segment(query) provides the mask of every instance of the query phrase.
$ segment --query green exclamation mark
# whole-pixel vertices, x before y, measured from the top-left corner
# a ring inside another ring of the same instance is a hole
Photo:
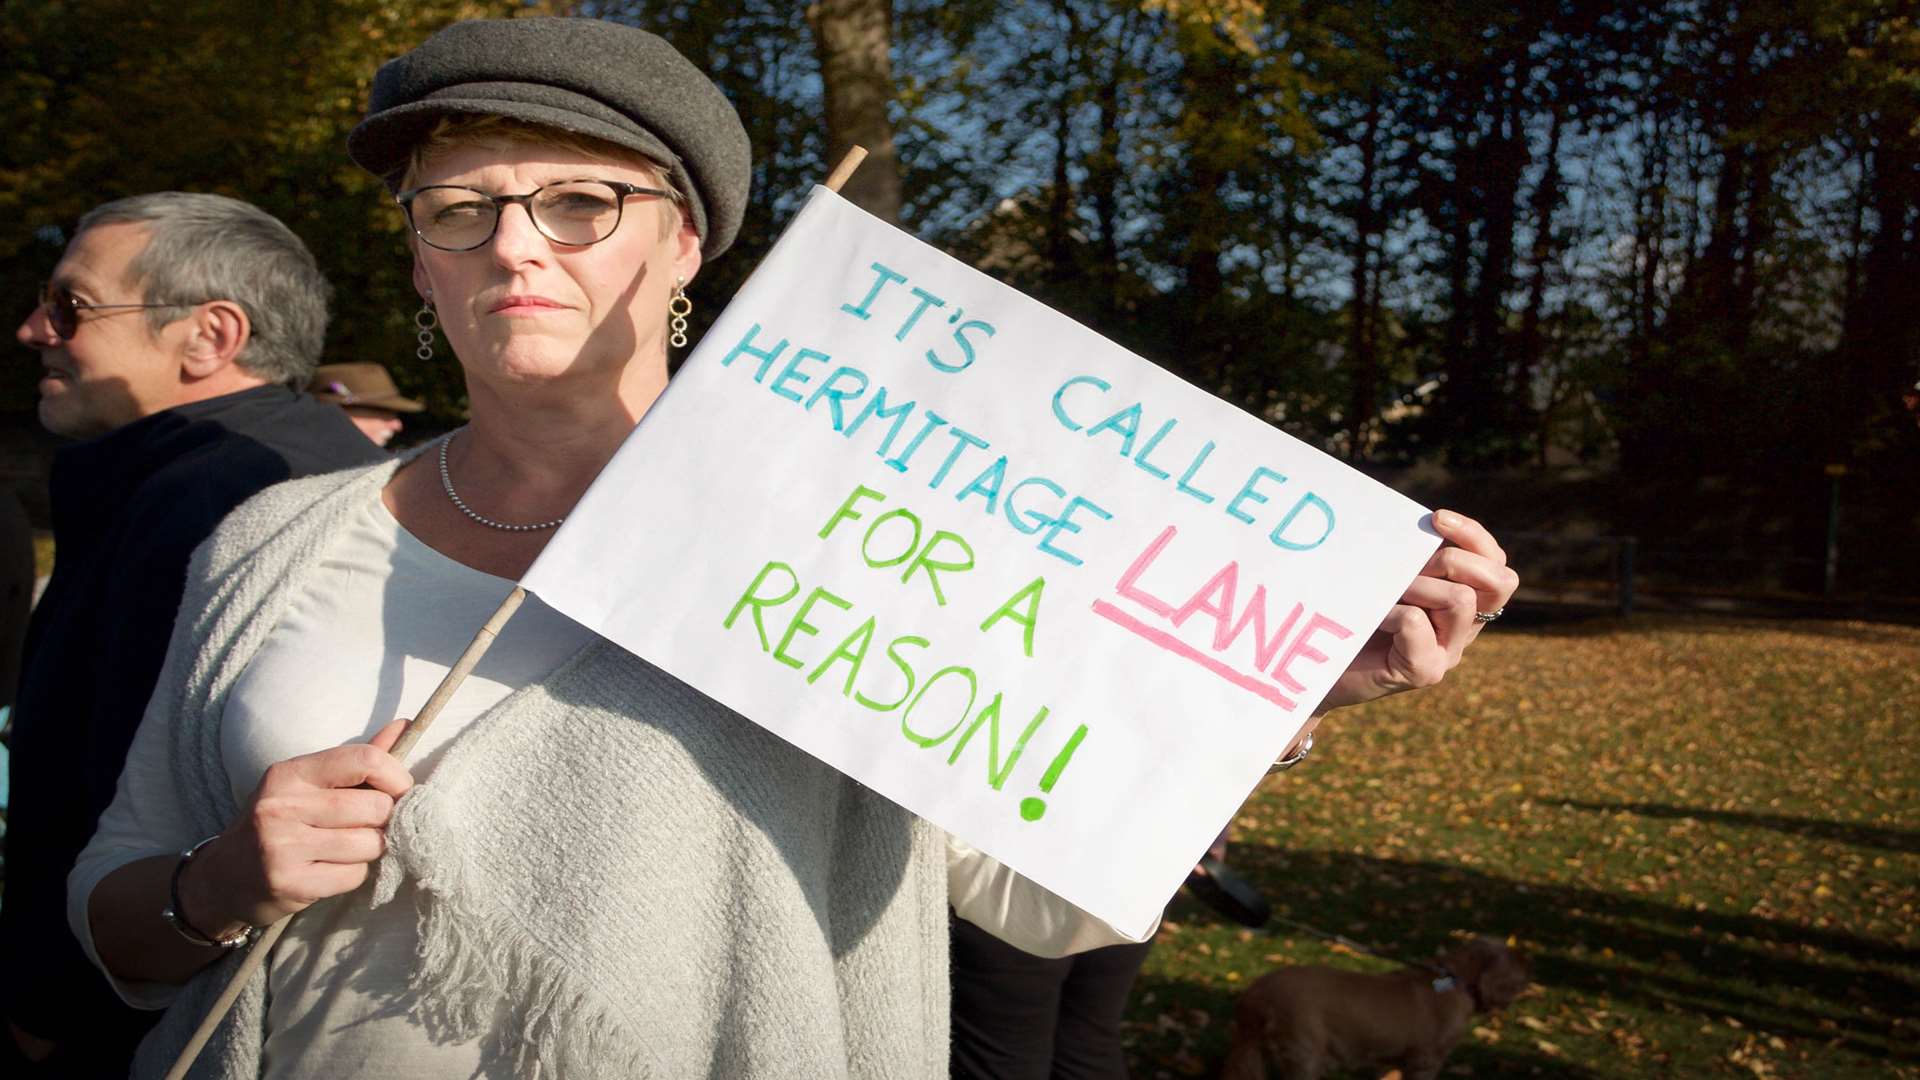
[[[1087,733],[1087,726],[1082,724],[1076,730],[1056,756],[1041,778],[1039,787],[1042,794],[1049,793]],[[1044,815],[1046,808],[1046,800],[1031,796],[1022,800],[1019,811],[1025,821],[1036,821]]]

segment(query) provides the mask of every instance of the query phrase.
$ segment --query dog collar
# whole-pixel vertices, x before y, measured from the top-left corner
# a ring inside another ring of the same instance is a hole
[[[1484,1011],[1485,1007],[1477,984],[1463,984],[1447,967],[1437,966],[1432,969],[1440,973],[1431,981],[1432,988],[1437,993],[1446,993],[1458,989],[1464,990],[1468,995],[1476,1011]]]

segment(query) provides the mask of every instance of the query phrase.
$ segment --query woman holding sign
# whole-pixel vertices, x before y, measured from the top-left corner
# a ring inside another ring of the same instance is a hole
[[[436,684],[664,388],[687,283],[731,242],[744,212],[749,171],[746,135],[719,89],[661,39],[595,20],[527,20],[459,23],[381,69],[349,152],[393,190],[408,219],[424,349],[437,322],[466,375],[472,424],[396,462],[276,488],[236,513],[197,556],[163,676],[110,810],[71,879],[72,926],[129,1002],[170,1011],[144,1046],[136,1074],[157,1074],[187,1040],[253,930],[300,911],[199,1060],[203,1074],[322,1078],[364,1072],[410,1075],[938,1077],[948,1061],[947,906],[1025,950],[1068,954],[1122,938],[702,695],[529,599],[444,710],[407,768],[384,752]]]

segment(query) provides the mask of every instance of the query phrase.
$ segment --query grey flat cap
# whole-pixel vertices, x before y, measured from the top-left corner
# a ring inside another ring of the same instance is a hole
[[[597,138],[639,152],[668,165],[678,188],[689,194],[691,215],[707,258],[717,256],[732,243],[744,214],[751,170],[749,141],[735,109],[713,82],[662,38],[635,27],[581,17],[462,21],[439,32],[413,50],[384,64],[375,77],[366,118],[349,133],[348,149],[353,160],[397,190],[412,151],[440,119],[453,114],[496,115]]]

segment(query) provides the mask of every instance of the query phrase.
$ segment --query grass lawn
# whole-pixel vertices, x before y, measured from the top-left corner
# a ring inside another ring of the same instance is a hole
[[[1920,1078],[1920,629],[1855,623],[1640,617],[1526,625],[1513,618],[1485,635],[1443,687],[1330,717],[1308,764],[1265,783],[1238,816],[1229,864],[1263,888],[1280,914],[1408,958],[1425,958],[1464,931],[1510,936],[1532,957],[1537,986],[1510,1010],[1477,1022],[1447,1065],[1446,1076]],[[1369,972],[1392,966],[1275,925],[1252,933],[1220,919],[1181,892],[1135,991],[1125,1032],[1137,1077],[1211,1075],[1223,1056],[1238,990],[1277,964],[1318,961]]]

